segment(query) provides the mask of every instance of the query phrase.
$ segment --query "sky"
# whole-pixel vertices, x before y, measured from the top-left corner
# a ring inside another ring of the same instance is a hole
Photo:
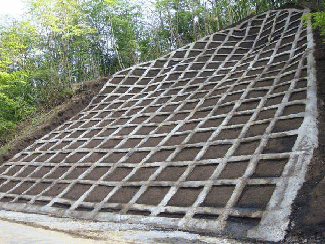
[[[25,6],[24,2],[26,2],[26,0],[0,0],[0,26],[6,23],[10,23],[10,20],[15,19],[19,20],[23,16],[25,8]],[[157,0],[132,0],[130,1],[134,1],[142,6],[148,6],[148,1],[151,5]]]
[[[22,0],[0,0],[0,15],[8,15],[12,17],[19,18],[19,16],[23,14],[24,10],[24,4]]]
[[[25,0],[0,0],[0,19],[4,20],[4,16],[9,15],[9,16],[17,19],[18,18],[24,13],[24,1],[27,1]],[[154,2],[156,1],[154,0],[136,0],[137,3]]]

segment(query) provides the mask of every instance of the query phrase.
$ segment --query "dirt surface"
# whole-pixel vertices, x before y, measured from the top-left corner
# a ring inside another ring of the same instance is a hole
[[[292,241],[296,241],[300,243],[325,243],[325,163],[325,74],[325,45],[320,36],[319,30],[314,32],[314,37],[316,45],[314,56],[316,60],[317,70],[318,122],[318,147],[314,152],[314,156],[309,167],[306,177],[306,181],[300,191],[293,205],[294,210],[291,219],[290,231],[287,238],[288,243],[294,243]]]
[[[217,167],[219,167],[218,183],[205,192],[206,197],[199,203],[200,212],[193,215],[193,219],[216,219],[220,217],[216,209],[225,207],[230,200],[236,185],[240,181],[248,166],[249,159],[258,149],[264,133],[275,113],[273,108],[284,104],[283,116],[304,112],[305,106],[301,104],[288,105],[283,103],[284,92],[289,90],[291,77],[283,76],[268,98],[262,111],[256,110],[266,89],[271,89],[274,78],[274,70],[280,70],[284,67],[286,58],[278,54],[276,63],[268,66],[261,79],[252,83],[249,92],[236,111],[235,101],[240,100],[249,85],[261,71],[264,64],[257,61],[253,64],[254,69],[243,76],[240,83],[234,80],[247,68],[238,67],[220,89],[218,79],[222,79],[230,70],[224,69],[232,66],[232,62],[225,62],[223,68],[211,79],[198,89],[203,77],[210,77],[210,71],[195,79],[197,67],[193,65],[192,59],[185,60],[184,64],[192,68],[191,72],[184,72],[183,81],[177,80],[180,73],[171,74],[163,83],[166,87],[159,84],[138,87],[147,97],[137,97],[139,92],[128,87],[138,76],[140,85],[147,80],[141,76],[147,66],[141,66],[117,75],[93,103],[89,111],[80,115],[82,120],[75,119],[75,124],[68,124],[62,131],[50,132],[87,106],[92,98],[108,79],[104,79],[87,84],[73,100],[65,106],[51,122],[24,139],[0,158],[0,162],[4,162],[27,146],[45,135],[50,133],[38,150],[22,156],[25,160],[15,159],[23,164],[37,158],[37,162],[46,164],[40,167],[38,171],[32,166],[27,167],[18,175],[14,175],[24,166],[16,165],[6,172],[5,176],[14,176],[8,182],[1,185],[0,192],[7,192],[13,189],[9,194],[16,194],[15,198],[9,195],[0,200],[5,203],[11,201],[16,203],[29,202],[31,195],[36,195],[48,188],[50,183],[46,182],[31,188],[32,184],[56,167],[56,168],[42,180],[55,180],[64,175],[65,183],[55,183],[42,195],[46,197],[58,195],[64,191],[62,198],[50,206],[62,209],[68,209],[91,188],[91,182],[74,183],[78,176],[85,172],[85,180],[98,181],[103,175],[107,185],[99,185],[86,196],[85,205],[80,204],[76,210],[90,211],[94,209],[90,203],[103,201],[110,194],[104,206],[97,204],[102,212],[117,212],[146,216],[152,213],[162,217],[181,219],[202,193],[204,186],[202,182],[209,179]],[[290,233],[284,243],[322,243],[324,218],[323,205],[325,198],[323,192],[325,167],[323,167],[324,147],[321,140],[310,168],[306,182],[295,202]],[[237,216],[227,216],[229,230],[240,230],[242,237],[248,229],[259,224],[260,218],[253,214],[248,214],[251,208],[258,213],[265,210],[275,188],[273,183],[264,183],[271,177],[280,177],[288,160],[287,156],[279,155],[275,162],[266,158],[258,160],[255,172],[246,177],[252,184],[238,187],[237,200],[233,207],[242,212]],[[297,138],[295,135],[273,136],[263,147],[262,154],[273,154],[290,153]],[[298,129],[303,117],[298,117],[293,121],[283,117],[279,119],[270,133],[278,133]],[[323,77],[324,71],[324,56],[319,49],[315,55],[318,61],[318,98],[325,98]],[[306,74],[302,72],[301,78],[290,97],[289,102],[305,99],[306,93]],[[234,157],[227,161],[223,169],[218,159],[224,158],[235,139],[241,134],[245,136],[237,144],[232,156],[242,156],[241,161]],[[160,79],[171,69],[158,67],[147,73],[149,80]],[[219,48],[218,53],[209,64],[225,60],[231,48]],[[154,207],[161,203],[169,190],[176,186],[178,187],[168,201],[164,200],[165,210],[158,213]],[[229,120],[227,128],[223,128],[217,139],[223,143],[207,141],[225,120]],[[320,116],[319,123],[320,139],[324,130],[324,112],[322,99],[319,103]],[[166,60],[166,64],[173,66],[177,59],[184,57],[184,51],[177,51],[173,60]],[[60,152],[62,148],[69,149],[82,148],[85,152]],[[29,174],[34,182],[25,181],[19,186],[21,178]],[[199,104],[198,97],[211,91],[210,96]],[[32,204],[47,205],[49,200],[35,200]],[[295,64],[286,68],[286,72],[295,72],[296,68]],[[213,41],[223,41],[224,35],[215,35]],[[199,161],[197,155],[200,155],[201,165],[191,165],[191,161]],[[141,196],[134,203],[130,201],[136,193]],[[197,130],[197,119],[206,121]],[[174,127],[179,123],[184,125],[175,133]],[[196,59],[198,67],[207,60]],[[254,112],[257,118],[254,123],[250,122]],[[240,133],[248,122],[249,130]],[[48,151],[54,145],[50,138],[57,140],[56,146]],[[150,205],[142,209],[134,204]],[[248,58],[243,60],[244,65],[252,61]],[[90,151],[95,147],[100,148],[100,152]],[[157,145],[166,138],[163,147]],[[89,152],[87,161],[81,159]],[[229,89],[227,96],[221,97],[227,89]],[[252,45],[251,40],[241,44]],[[305,33],[301,31],[301,38],[305,38]],[[82,167],[73,167],[77,162]],[[99,165],[90,169],[95,162]],[[265,48],[265,58],[269,55]],[[124,92],[129,89],[128,94],[124,96]],[[171,157],[177,164],[170,162]],[[203,207],[212,209],[207,212]],[[53,166],[62,162],[61,166]],[[154,78],[160,72],[161,76]],[[20,196],[24,191],[26,196]],[[143,181],[147,188],[143,188]],[[111,194],[115,186],[116,191]],[[124,185],[119,185],[122,180]]]
[[[56,128],[61,125],[67,120],[77,114],[87,106],[95,95],[97,95],[100,90],[107,81],[108,78],[102,78],[87,82],[79,87],[73,97],[68,99],[62,104],[52,110],[56,110],[56,115],[52,117],[50,121],[45,124],[40,125],[40,127],[28,134],[24,137],[20,138],[14,140],[14,143],[10,145],[6,153],[0,155],[0,164],[5,162],[21,151],[25,148],[33,144],[36,140],[41,138]]]

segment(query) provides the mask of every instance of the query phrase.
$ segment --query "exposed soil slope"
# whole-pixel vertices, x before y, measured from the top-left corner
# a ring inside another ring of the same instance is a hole
[[[34,126],[27,126],[30,131],[22,131],[20,136],[18,136],[10,143],[6,153],[0,155],[0,164],[5,162],[18,153],[35,142],[38,138],[39,139],[47,134],[57,127],[63,124],[64,122],[80,112],[82,110],[88,105],[93,97],[98,94],[98,93],[105,83],[107,82],[108,78],[102,78],[86,82],[78,87],[76,91],[74,96],[68,99],[62,104],[56,107],[50,111],[45,115],[42,114],[42,117],[49,115],[50,116],[41,122],[41,123]],[[25,125],[26,121],[21,124]]]
[[[309,243],[325,243],[325,161],[325,45],[320,34],[319,36],[320,31],[318,30],[314,32],[314,37],[316,48],[314,55],[317,66],[317,85],[318,107],[318,148],[315,149],[313,158],[306,176],[306,181],[300,191],[293,205],[294,212],[291,217],[291,231],[288,236],[288,240],[294,240],[303,242],[307,238]]]
[[[314,157],[312,161],[306,178],[306,182],[300,191],[294,205],[295,210],[291,218],[292,227],[289,234],[283,243],[304,243],[307,239],[309,243],[322,243],[323,238],[325,215],[323,210],[325,199],[324,189],[325,185],[324,178],[325,173],[324,160],[325,151],[324,148],[324,133],[325,129],[324,120],[325,115],[324,110],[325,89],[324,72],[325,63],[323,47],[321,45],[319,37],[316,38],[318,46],[315,55],[317,62],[318,95],[319,99],[318,103],[319,115],[319,146],[315,151]],[[21,146],[10,149],[7,155],[2,155],[1,161],[4,162],[22,149],[31,144],[36,140],[47,134],[55,128],[60,125],[87,106],[93,96],[97,94],[101,86],[105,83],[107,79],[103,79],[85,87],[79,96],[67,104],[49,124],[45,125],[31,135],[21,140]],[[263,210],[265,207],[274,189],[271,184],[262,184],[257,187],[248,187],[238,202],[236,207],[243,209],[249,207]],[[270,86],[264,83],[261,89],[260,86],[251,93],[253,100],[246,101],[238,107],[245,111],[239,113],[239,116],[235,116],[230,127],[225,129],[230,129],[226,133],[218,135],[220,140],[231,140],[239,134],[236,128],[242,129],[240,125],[245,123],[248,119],[246,115],[251,110],[256,108],[257,105],[252,101],[260,96],[257,90],[262,92],[262,88]],[[279,92],[271,98],[279,98],[280,102],[275,99],[265,107],[263,116],[267,116],[259,121],[255,129],[251,131],[247,131],[247,137],[259,136],[263,134],[266,127],[265,119],[269,119],[274,115],[271,110],[281,103],[281,92],[287,91],[284,85],[288,85],[288,81],[284,81],[284,84],[279,84],[274,87]],[[218,110],[216,116],[206,121],[213,124],[211,124],[203,130],[198,132],[196,137],[192,135],[190,143],[194,144],[202,141],[206,141],[214,131],[208,131],[212,127],[218,127],[212,123],[220,123],[217,120],[227,114],[227,106],[238,98],[230,97],[240,92],[235,92],[231,91],[226,98],[230,100],[220,106],[225,111]],[[202,188],[193,185],[190,187],[180,187],[175,197],[170,200],[170,210],[174,207],[186,207],[191,205],[195,200]],[[220,199],[220,195],[230,197],[231,193],[229,185],[221,189],[221,187],[212,188],[208,196],[203,203],[202,207],[217,207],[224,206],[228,199]],[[241,177],[247,166],[248,155],[242,162],[238,161],[234,168],[234,162],[228,162],[227,167],[220,175],[223,177],[219,183],[224,184],[223,180],[230,180]],[[171,165],[163,169],[155,180],[157,181],[173,182],[178,180],[185,171],[187,165],[183,163],[175,167]],[[167,192],[166,187],[158,186],[152,186],[140,199],[137,203],[146,204],[157,205],[162,198]],[[135,184],[126,187],[110,199],[113,203],[120,200],[121,204],[113,210],[116,212],[120,211],[122,206],[126,205],[134,195],[138,188],[132,186]],[[200,168],[192,168],[191,173],[186,177],[190,181],[200,181],[207,180],[205,177],[212,174],[216,168],[216,165],[210,164],[205,164]],[[278,172],[278,169],[273,166],[272,162],[265,157],[263,164],[260,169],[256,170],[252,178],[256,179],[270,177],[266,174],[271,171],[272,177],[278,177],[282,172]],[[282,145],[274,144],[269,144],[263,152],[264,154],[273,153],[277,153],[287,152],[292,149],[293,141],[288,137],[291,140],[286,140],[280,141]],[[131,177],[134,182],[138,182],[150,178],[160,165],[156,164],[149,167],[144,167]],[[166,141],[166,145],[170,147],[180,143],[185,139],[181,136],[196,127],[200,121],[194,121],[193,125],[189,123],[183,125],[190,126],[187,128],[184,127],[182,133],[170,136],[169,140]],[[253,154],[257,146],[256,141],[252,140],[244,141],[238,149],[237,154]],[[116,171],[115,174],[108,175],[107,181],[119,181],[125,178],[132,171],[131,167],[120,167],[120,171]],[[188,150],[181,151],[177,159],[180,161],[189,161],[198,155],[198,147],[191,146]],[[241,227],[243,221],[248,221],[243,216],[238,217],[230,216],[232,222],[230,227],[245,232],[247,227]],[[80,184],[71,191],[66,194],[67,198],[75,200],[76,196],[79,197],[89,189],[84,189],[84,185]],[[109,189],[105,186],[101,186],[97,195],[87,195],[88,202],[94,202],[98,198],[102,198],[107,195]],[[175,121],[185,119],[180,116],[189,116],[185,113],[196,107],[191,100],[185,105],[189,108],[182,112],[174,115]],[[107,93],[112,89],[120,89],[124,88],[117,83],[124,79],[125,74],[121,73],[119,77],[118,74],[113,81],[118,82],[111,86],[107,86]],[[144,143],[153,148],[163,139],[159,133]],[[182,218],[185,214],[181,212],[170,212],[166,211],[161,213],[161,217]],[[151,212],[144,209],[128,209],[128,214],[141,215],[147,216]],[[280,123],[279,127],[274,127],[273,132],[281,132],[281,126],[294,130],[296,125],[295,123]],[[159,162],[163,161],[172,154],[166,149],[153,159]],[[138,145],[140,137],[134,138],[125,141],[126,148],[131,148]],[[196,219],[205,218],[209,219],[218,218],[217,214],[202,213],[196,215]],[[304,87],[300,86],[293,94],[295,94],[295,100],[304,100],[300,92],[303,91]],[[133,161],[136,162],[140,161],[147,156],[140,151],[138,154],[134,153]],[[128,72],[141,76],[141,72],[148,67],[144,65],[138,69],[134,69]],[[78,177],[84,169],[76,167],[69,177]],[[218,99],[211,97],[200,104],[208,107],[214,103],[213,99]],[[151,107],[146,104],[142,106],[148,110],[147,113],[151,112],[158,107],[156,103]],[[216,150],[212,149],[205,154],[207,158],[216,156]],[[186,89],[193,88],[193,95],[196,89],[194,85],[200,84],[192,81],[193,87],[184,85],[184,94]],[[167,108],[162,102],[162,105],[167,112],[174,113],[175,109],[171,106]],[[246,83],[233,84],[239,89],[245,89]],[[256,200],[255,196],[259,192],[263,192],[266,198],[261,197]],[[205,119],[203,113],[205,109],[197,111],[202,113],[195,119]],[[103,157],[99,154],[91,158],[94,162]],[[207,39],[205,42],[197,43],[197,49],[205,49],[199,46],[207,43]],[[125,131],[123,135],[124,137],[135,128],[128,128],[126,125],[125,129],[130,129],[130,131]],[[97,174],[93,173],[90,177],[99,178],[101,173],[97,171]],[[180,59],[176,55],[182,55],[182,49],[179,52],[175,53],[175,60]],[[251,76],[258,75],[259,71],[254,68]],[[213,87],[210,89],[216,91],[216,97],[220,95],[218,92],[219,90]],[[278,160],[277,168],[281,164],[285,165],[287,163]],[[80,207],[79,211],[88,211],[86,207]],[[124,129],[123,118],[118,122]],[[102,103],[100,99],[94,103],[94,107],[98,104]],[[224,155],[228,148],[219,148],[219,152],[225,150]],[[141,135],[145,135],[150,133],[150,131],[143,131]],[[196,63],[196,70],[200,69],[200,64]],[[250,219],[248,225],[256,224]],[[174,100],[171,105],[175,105],[179,101]],[[64,207],[62,203],[58,203],[57,207]],[[301,122],[297,115],[295,122]],[[165,67],[168,75],[170,67]],[[257,67],[264,64],[256,62]],[[122,100],[112,104],[124,103]],[[289,71],[289,73],[294,70],[293,65]],[[279,57],[279,62],[286,62]],[[105,90],[101,98],[105,98]],[[215,206],[217,198],[219,206]],[[222,55],[226,57],[228,53],[223,53]],[[122,158],[111,159],[118,161]],[[304,81],[305,77],[301,77],[301,81]],[[134,118],[138,118],[135,111]],[[112,209],[107,208],[106,211],[112,211]],[[170,81],[166,83],[173,86]],[[153,123],[161,123],[158,121],[153,121]],[[279,157],[279,159],[286,159],[285,157]],[[155,65],[161,65],[158,61]],[[299,110],[299,106],[293,108]],[[285,117],[281,122],[289,118]],[[115,153],[123,152],[123,149]],[[179,69],[183,65],[178,65]],[[248,74],[246,78],[251,78]],[[174,98],[174,94],[169,94]],[[159,124],[158,128],[163,128]],[[227,71],[222,69],[218,71]],[[209,83],[206,85],[215,85]],[[100,104],[107,106],[109,104]],[[74,160],[79,161],[76,157]],[[232,65],[229,61],[228,65]],[[189,76],[189,80],[193,78]],[[137,122],[140,126],[141,122]],[[275,71],[278,68],[274,67]],[[262,82],[267,82],[267,79]],[[220,76],[223,74],[220,72]],[[233,81],[230,79],[230,83]],[[179,118],[175,118],[179,115]]]

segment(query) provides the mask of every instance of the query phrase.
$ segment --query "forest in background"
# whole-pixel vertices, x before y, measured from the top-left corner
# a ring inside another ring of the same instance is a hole
[[[73,94],[73,87],[84,81],[107,76],[137,63],[155,59],[186,44],[197,40],[222,28],[253,14],[262,12],[268,9],[279,7],[289,1],[283,0],[162,0],[143,1],[140,5],[138,1],[116,0],[28,0],[28,10],[22,21],[13,20],[6,23],[0,23],[0,146],[4,144],[12,137],[18,124],[23,120],[54,107]]]

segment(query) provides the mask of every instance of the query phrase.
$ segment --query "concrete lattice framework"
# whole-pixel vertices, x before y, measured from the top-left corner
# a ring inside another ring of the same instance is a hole
[[[269,11],[183,47],[157,60],[137,65],[114,75],[86,109],[0,167],[0,208],[8,210],[53,214],[59,216],[70,216],[97,220],[147,224],[157,226],[277,241],[283,239],[289,220],[292,202],[304,179],[306,168],[312,156],[313,149],[317,144],[315,67],[312,54],[313,42],[311,30],[300,22],[303,11],[295,9]]]

